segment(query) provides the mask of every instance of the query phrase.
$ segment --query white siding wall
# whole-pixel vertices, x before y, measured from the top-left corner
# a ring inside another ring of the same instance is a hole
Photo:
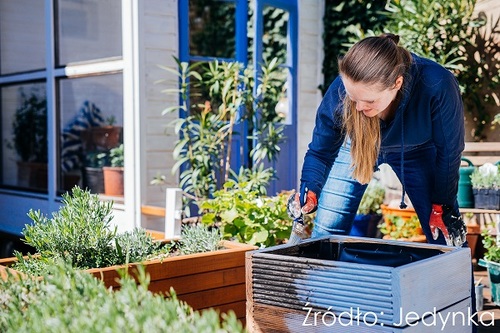
[[[324,13],[324,2],[315,0],[299,0],[299,25],[298,90],[298,158],[297,162],[298,168],[298,173],[297,186],[298,186],[305,153],[308,145],[311,140],[317,108],[321,101],[321,92],[317,87],[323,83],[322,67],[323,57],[323,43],[322,39],[323,27],[322,21]]]
[[[177,103],[177,99],[173,95],[162,93],[162,90],[177,87],[177,77],[158,67],[158,65],[176,67],[173,56],[178,57],[178,33],[177,0],[150,0],[139,2],[140,19],[139,38],[140,42],[141,102],[141,119],[144,123],[142,136],[143,168],[144,172],[141,181],[143,195],[142,204],[165,206],[165,187],[150,185],[150,181],[159,173],[167,176],[167,187],[178,187],[178,177],[171,173],[172,166],[175,162],[172,157],[174,144],[177,138],[168,123],[177,118],[176,114],[162,115],[162,110]],[[162,219],[154,218],[144,218],[142,222],[143,227],[159,230],[163,230]],[[158,80],[166,80],[159,84]]]

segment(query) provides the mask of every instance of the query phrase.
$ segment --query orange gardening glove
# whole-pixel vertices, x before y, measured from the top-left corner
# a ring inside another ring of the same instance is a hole
[[[303,193],[299,193],[295,192],[289,197],[287,205],[287,209],[288,215],[294,219],[302,216],[302,214],[306,214],[313,213],[317,208],[318,201],[315,193],[311,191],[307,190],[307,187],[305,187],[305,191]]]

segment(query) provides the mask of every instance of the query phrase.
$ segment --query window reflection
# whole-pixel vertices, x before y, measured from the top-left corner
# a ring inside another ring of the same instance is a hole
[[[278,58],[278,63],[285,64],[287,57],[287,40],[289,13],[282,9],[269,6],[265,6],[263,11],[264,21],[263,20],[264,29],[262,38],[263,46],[263,52],[262,57],[264,61],[271,61],[274,57]]]
[[[76,183],[83,187],[89,188],[93,193],[104,193],[103,172],[102,167],[110,164],[110,150],[119,146],[123,141],[123,93],[122,89],[123,83],[121,74],[99,76],[61,80],[59,84],[61,100],[60,108],[61,112],[60,133],[60,172],[61,178],[60,191],[67,191]]]
[[[122,55],[121,18],[121,0],[89,1],[58,0],[58,17],[59,23],[57,30],[59,46],[58,53],[58,64],[63,65],[74,62],[78,62],[120,56]]]
[[[16,85],[3,87],[1,91],[2,137],[2,184],[8,186],[21,187],[19,188],[47,192],[47,186],[47,110],[45,84],[39,83]]]
[[[45,30],[44,1],[20,0],[13,1],[3,0],[0,3],[0,74],[10,74],[39,69],[45,68]]]
[[[194,56],[214,57],[223,58],[235,58],[235,2],[219,0],[189,0],[189,10],[190,54]]]

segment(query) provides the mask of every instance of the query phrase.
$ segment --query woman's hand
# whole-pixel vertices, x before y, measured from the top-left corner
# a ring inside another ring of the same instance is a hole
[[[452,207],[445,205],[433,204],[429,224],[434,240],[436,240],[439,236],[439,229],[442,232],[448,246],[455,246],[460,247],[466,242],[466,232],[467,230],[464,222],[459,213],[456,213]]]

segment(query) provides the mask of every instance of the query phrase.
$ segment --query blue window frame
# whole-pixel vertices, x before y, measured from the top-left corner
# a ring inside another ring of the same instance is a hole
[[[288,190],[296,187],[297,177],[297,93],[298,15],[297,0],[205,0],[197,3],[205,3],[205,10],[209,11],[212,6],[232,6],[230,12],[234,13],[234,21],[226,23],[227,31],[219,31],[220,34],[228,36],[225,41],[234,40],[234,46],[230,44],[225,50],[213,50],[211,54],[204,55],[190,47],[191,40],[190,25],[195,24],[191,21],[190,12],[190,4],[197,1],[191,0],[179,0],[178,6],[179,14],[179,58],[181,62],[210,61],[216,59],[226,61],[236,61],[248,65],[250,58],[256,68],[256,73],[260,72],[259,64],[263,62],[264,17],[263,13],[266,7],[280,8],[288,13],[286,48],[286,61],[283,66],[288,69],[287,90],[287,99],[289,114],[289,122],[285,128],[286,142],[282,144],[279,160],[271,165],[277,172],[279,179],[271,183],[267,193],[272,195],[282,190]],[[241,165],[248,165],[248,146],[245,139],[236,145],[243,147],[232,151],[242,151],[242,155],[236,154],[232,157],[231,164],[234,170],[238,170]],[[254,31],[248,31],[249,24],[249,7],[254,10],[252,17],[252,27]],[[245,122],[241,122],[238,131],[246,132],[247,127]],[[253,36],[251,54],[249,56],[249,35]],[[230,34],[230,32],[234,32],[234,39]]]

